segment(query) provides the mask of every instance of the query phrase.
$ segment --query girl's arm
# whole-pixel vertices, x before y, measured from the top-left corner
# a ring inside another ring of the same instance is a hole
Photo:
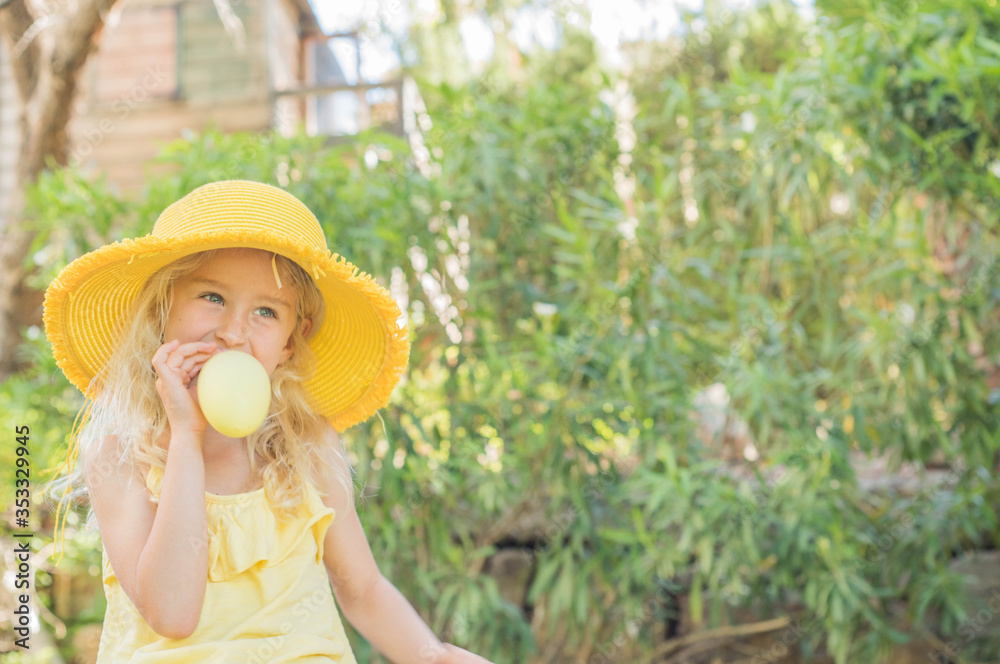
[[[350,472],[339,438],[333,429],[329,427],[322,461],[324,490],[329,494],[322,500],[336,511],[336,517],[326,533],[324,544],[324,561],[339,605],[345,617],[380,652],[396,664],[490,664],[487,660],[456,647],[441,643],[407,600],[378,570],[355,508],[352,487],[342,485],[337,476],[350,478]]]
[[[107,437],[84,465],[88,489],[108,557],[120,585],[149,627],[162,636],[178,639],[188,637],[197,627],[207,584],[208,559],[207,550],[208,533],[205,501],[205,471],[202,443],[204,430],[203,419],[193,418],[195,403],[184,403],[190,367],[204,361],[209,351],[207,345],[171,342],[161,347],[153,361],[158,373],[157,388],[164,400],[172,428],[158,506],[152,505],[145,487],[145,479],[120,462],[117,441]]]
[[[174,435],[171,439],[158,507],[151,502],[145,486],[145,479],[136,473],[129,478],[128,468],[118,462],[113,439],[106,439],[100,451],[87,466],[87,485],[105,549],[119,584],[148,626],[162,636],[177,639],[188,637],[197,626],[207,582],[207,520],[204,502],[204,464],[200,448],[188,435]]]

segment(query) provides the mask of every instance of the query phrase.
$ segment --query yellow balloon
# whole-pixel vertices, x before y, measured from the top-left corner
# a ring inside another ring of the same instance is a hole
[[[224,435],[236,438],[245,437],[258,429],[266,417],[270,406],[271,394],[270,379],[263,365],[250,354],[238,351],[224,351],[216,354],[204,364],[198,377],[197,390],[199,404],[206,419],[211,426]]]

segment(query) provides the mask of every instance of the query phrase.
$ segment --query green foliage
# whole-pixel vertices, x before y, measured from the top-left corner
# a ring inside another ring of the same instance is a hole
[[[999,290],[995,219],[998,159],[996,97],[969,92],[996,89],[1000,81],[989,52],[998,27],[983,3],[885,16],[885,3],[853,8],[838,2],[818,24],[798,34],[799,49],[774,69],[747,66],[744,48],[730,49],[733,34],[752,22],[722,14],[704,16],[707,47],[720,53],[712,70],[681,54],[636,74],[636,142],[632,166],[637,178],[638,233],[643,247],[671,237],[662,266],[677,275],[670,291],[698,307],[684,322],[692,335],[717,349],[718,366],[704,369],[708,379],[726,384],[736,411],[749,423],[759,450],[762,490],[746,493],[733,538],[699,550],[699,538],[720,531],[723,518],[691,533],[685,553],[698,555],[694,583],[705,582],[715,598],[728,580],[729,599],[760,597],[802,600],[819,618],[837,661],[870,661],[935,607],[947,632],[963,619],[960,599],[968,593],[946,567],[954,552],[990,545],[996,538],[996,485],[988,473],[998,460],[996,318]],[[883,454],[897,461],[955,465],[956,492],[939,489],[912,502],[889,503],[861,494],[848,455],[853,451]],[[658,550],[696,522],[732,508],[729,487],[712,478],[682,495],[708,494],[697,515],[664,508],[652,512],[657,531],[669,534]],[[642,467],[636,474],[650,473],[650,487],[660,479],[656,468]],[[664,500],[678,493],[679,482],[663,488]]]
[[[679,43],[634,46],[639,66],[626,78],[635,104],[632,142],[604,92],[618,81],[600,68],[582,36],[566,28],[575,67],[560,67],[559,54],[528,57],[524,82],[421,85],[432,122],[419,159],[402,140],[371,133],[336,149],[304,136],[206,134],[175,142],[161,156],[171,174],[152,178],[140,200],[127,200],[69,170],[47,175],[29,198],[40,227],[39,280],[50,279],[69,257],[103,242],[149,231],[158,210],[199,184],[222,178],[249,178],[284,186],[317,212],[332,248],[388,284],[405,284],[413,349],[409,371],[384,416],[347,432],[362,489],[358,506],[381,568],[444,636],[501,661],[519,661],[552,642],[585,654],[611,643],[628,662],[648,657],[653,637],[680,617],[677,596],[687,597],[688,619],[717,625],[736,606],[766,612],[802,605],[808,627],[795,641],[806,653],[825,648],[839,661],[875,661],[891,645],[930,628],[955,639],[966,619],[966,587],[948,567],[956,553],[995,546],[1000,382],[996,208],[1000,167],[997,145],[1000,30],[987,0],[952,5],[860,2],[820,4],[816,22],[805,21],[785,2],[740,12],[715,6],[685,20],[694,33]],[[79,402],[36,338],[34,370],[4,384],[4,419],[37,422],[39,457],[55,457]],[[951,484],[904,498],[862,493],[853,460],[867,453],[922,467],[949,464]],[[698,393],[717,382],[727,386],[732,412],[746,422],[759,459],[728,455],[697,430]],[[524,603],[511,602],[486,570],[494,553],[521,548],[534,564]],[[533,513],[544,525],[531,531],[518,518]],[[355,634],[360,659],[371,655]]]

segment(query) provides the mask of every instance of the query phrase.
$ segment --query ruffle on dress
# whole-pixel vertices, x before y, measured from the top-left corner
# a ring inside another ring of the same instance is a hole
[[[263,489],[257,491],[262,495],[242,494],[235,497],[250,496],[248,500],[230,501],[218,501],[231,496],[208,496],[207,511],[209,535],[209,562],[208,575],[210,581],[223,581],[257,566],[268,567],[278,564],[298,549],[303,538],[311,536],[315,539],[317,551],[316,562],[322,563],[324,538],[327,529],[334,518],[334,510],[324,505],[314,489],[308,487],[304,502],[298,507],[298,517],[278,521],[263,496]]]
[[[321,564],[323,557],[325,533],[335,517],[335,510],[324,504],[315,487],[307,483],[303,501],[288,518],[277,519],[263,488],[248,493],[229,495],[219,495],[206,492],[207,521],[209,534],[208,549],[208,577],[211,582],[223,581],[256,567],[271,567],[280,563],[296,551],[305,537],[314,537],[316,544],[316,562]],[[162,480],[162,470],[154,466],[147,473],[146,484],[153,502],[158,502]],[[114,574],[109,565],[105,565],[105,582]]]

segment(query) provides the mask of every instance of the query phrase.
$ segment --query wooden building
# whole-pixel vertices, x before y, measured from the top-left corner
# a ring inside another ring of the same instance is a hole
[[[375,82],[362,81],[358,34],[324,35],[308,0],[230,0],[229,11],[219,11],[212,0],[132,0],[118,3],[106,23],[97,52],[92,55],[82,73],[70,128],[69,162],[106,173],[110,182],[126,191],[137,191],[143,183],[148,162],[162,146],[189,131],[199,132],[213,125],[224,132],[278,130],[288,133],[303,125],[311,133],[345,137],[376,123],[403,135],[413,131],[412,106],[403,99],[417,99],[412,81],[400,79]],[[12,188],[19,143],[18,100],[8,65],[11,57],[0,41],[0,209],[5,209],[6,195]]]

